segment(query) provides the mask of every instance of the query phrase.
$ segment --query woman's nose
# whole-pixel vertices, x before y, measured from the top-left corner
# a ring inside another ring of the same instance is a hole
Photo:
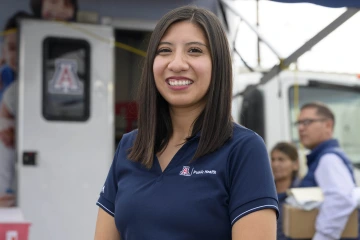
[[[168,65],[168,67],[171,71],[175,72],[179,72],[188,70],[189,69],[189,65],[186,60],[186,57],[182,55],[184,54],[178,53],[176,53],[170,61]]]

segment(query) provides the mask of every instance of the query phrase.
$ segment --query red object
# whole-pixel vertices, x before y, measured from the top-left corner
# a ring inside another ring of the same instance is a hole
[[[28,240],[30,223],[0,223],[0,240]]]
[[[116,115],[121,115],[122,112],[125,113],[124,119],[126,120],[126,127],[125,131],[128,132],[132,131],[137,120],[138,111],[137,104],[136,102],[117,102],[115,107],[115,111]]]

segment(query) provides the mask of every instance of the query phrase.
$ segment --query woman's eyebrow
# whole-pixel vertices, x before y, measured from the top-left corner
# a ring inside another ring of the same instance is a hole
[[[172,43],[168,42],[161,42],[160,41],[159,46],[162,45],[174,45]]]
[[[186,46],[191,45],[198,45],[205,46],[207,48],[209,47],[205,44],[201,42],[193,41],[191,42],[189,42],[185,43]],[[162,45],[175,45],[170,42],[161,42],[160,41],[159,46]]]
[[[208,47],[207,45],[201,42],[200,42],[192,41],[194,42],[189,42],[184,45],[199,45],[203,46]]]

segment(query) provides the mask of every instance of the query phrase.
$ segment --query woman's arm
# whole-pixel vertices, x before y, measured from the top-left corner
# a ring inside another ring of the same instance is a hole
[[[232,228],[232,240],[276,240],[276,215],[275,210],[271,209],[265,209],[256,211],[249,214],[236,221]]]
[[[95,236],[94,240],[121,240],[120,236],[115,224],[114,217],[113,217],[103,210],[104,209],[99,208],[96,226]]]

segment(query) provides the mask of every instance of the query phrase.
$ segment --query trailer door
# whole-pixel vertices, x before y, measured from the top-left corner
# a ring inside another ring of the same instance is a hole
[[[110,27],[80,24],[26,20],[21,23],[20,40],[17,116],[17,136],[18,204],[23,212],[25,219],[31,221],[30,240],[66,240],[93,239],[97,212],[97,208],[95,204],[111,163],[114,151],[113,80],[114,66],[113,31]]]

